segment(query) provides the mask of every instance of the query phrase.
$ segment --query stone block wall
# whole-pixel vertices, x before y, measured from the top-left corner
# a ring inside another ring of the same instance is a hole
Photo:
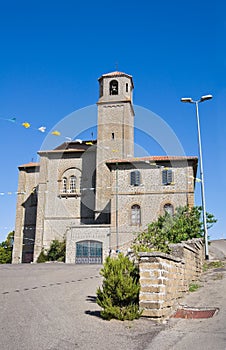
[[[139,254],[140,284],[141,286],[139,300],[140,307],[143,311],[143,316],[160,319],[169,316],[174,310],[178,300],[180,298],[188,291],[190,282],[197,280],[201,273],[204,256],[204,246],[201,239],[195,239],[177,244],[171,246],[171,254],[167,254],[159,252],[143,253]]]

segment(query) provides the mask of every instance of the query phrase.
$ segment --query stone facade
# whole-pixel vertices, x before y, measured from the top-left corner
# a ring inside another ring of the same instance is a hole
[[[48,249],[53,239],[66,239],[67,253],[66,261],[72,263],[86,261],[96,262],[102,260],[110,250],[118,250],[124,247],[128,247],[134,237],[134,233],[145,229],[148,223],[155,219],[166,210],[174,211],[177,206],[184,205],[192,206],[194,202],[194,180],[197,168],[197,157],[189,157],[153,156],[142,158],[134,158],[134,113],[132,100],[133,80],[130,75],[119,72],[113,72],[102,76],[99,80],[100,88],[100,96],[98,102],[98,136],[97,141],[76,141],[66,142],[53,150],[39,151],[40,163],[29,163],[19,167],[18,199],[16,216],[15,239],[13,254],[13,263],[36,261],[42,249]],[[78,251],[79,259],[75,256]]]
[[[178,244],[171,245],[172,253],[168,254],[158,252],[148,253],[140,253],[139,267],[140,269],[140,283],[141,287],[139,299],[140,308],[143,310],[143,316],[159,319],[169,316],[173,311],[178,302],[178,299],[182,297],[184,293],[188,291],[189,285],[192,281],[197,281],[201,273],[204,259],[204,248],[202,239],[193,239],[193,240]]]

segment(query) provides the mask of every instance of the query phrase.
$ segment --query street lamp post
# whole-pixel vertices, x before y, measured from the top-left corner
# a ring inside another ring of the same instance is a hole
[[[181,98],[181,102],[188,103],[192,103],[196,105],[196,117],[197,121],[198,141],[199,148],[200,168],[201,187],[202,201],[203,221],[204,230],[205,248],[205,257],[207,261],[209,259],[208,238],[207,222],[206,217],[206,209],[205,196],[204,175],[203,169],[202,150],[201,135],[200,130],[199,111],[198,104],[207,100],[212,99],[212,95],[205,95],[200,98],[200,99],[195,101],[190,98]]]

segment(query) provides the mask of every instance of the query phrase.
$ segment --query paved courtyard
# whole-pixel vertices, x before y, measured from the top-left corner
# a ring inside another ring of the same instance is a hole
[[[144,318],[132,322],[108,321],[102,320],[99,315],[99,308],[95,301],[96,288],[102,283],[99,273],[101,266],[97,265],[68,265],[56,263],[46,264],[0,265],[0,330],[1,350],[71,350],[75,349],[122,350],[142,350],[149,344],[154,336],[164,327]]]

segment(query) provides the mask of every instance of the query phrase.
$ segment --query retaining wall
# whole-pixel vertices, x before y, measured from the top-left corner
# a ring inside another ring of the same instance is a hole
[[[184,293],[188,291],[190,282],[197,280],[201,274],[204,257],[204,247],[202,239],[195,239],[170,246],[171,250],[171,254],[167,254],[159,252],[139,253],[140,284],[141,286],[139,300],[140,307],[143,311],[143,316],[147,316],[153,318],[161,318],[169,316],[176,307],[178,299],[182,297]]]

